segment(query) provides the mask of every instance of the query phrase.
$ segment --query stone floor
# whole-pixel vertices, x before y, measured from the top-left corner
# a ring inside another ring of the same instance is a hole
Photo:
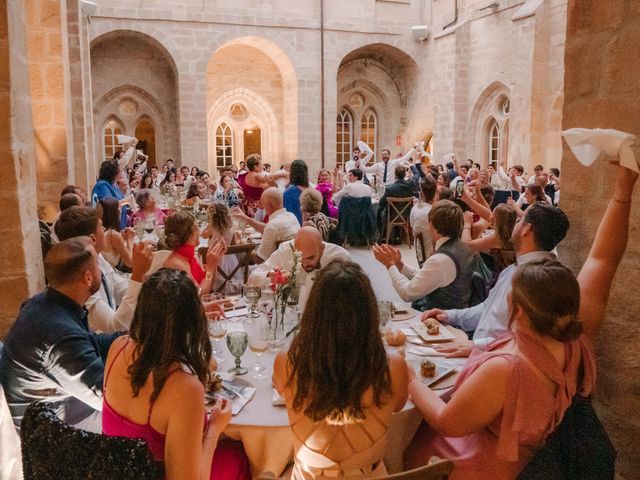
[[[385,267],[374,258],[372,250],[365,247],[349,247],[347,249],[351,255],[353,261],[359,264],[370,278],[376,297],[380,300],[386,300],[396,302],[403,302],[393,288],[389,275]],[[409,248],[406,244],[399,247],[404,262],[410,265],[418,267],[414,248]]]

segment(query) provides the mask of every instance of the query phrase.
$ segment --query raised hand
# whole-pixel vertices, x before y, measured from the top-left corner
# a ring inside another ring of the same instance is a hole
[[[132,272],[131,279],[135,281],[142,282],[144,281],[144,277],[151,265],[153,258],[153,247],[150,243],[145,241],[146,242],[140,242],[133,245],[132,254]]]

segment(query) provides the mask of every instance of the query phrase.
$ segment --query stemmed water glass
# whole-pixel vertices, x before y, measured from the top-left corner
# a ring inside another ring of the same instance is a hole
[[[243,298],[245,304],[249,310],[249,318],[252,319],[259,317],[259,314],[255,311],[261,296],[261,288],[258,286],[254,286],[246,284],[243,287]]]
[[[268,378],[268,375],[264,374],[265,368],[260,362],[261,355],[268,349],[269,345],[268,341],[269,337],[269,329],[266,316],[258,315],[255,321],[245,322],[245,327],[248,331],[249,345],[250,350],[256,355],[256,362],[250,367],[255,373],[251,377],[252,379],[260,381]]]
[[[228,370],[231,373],[238,375],[243,375],[247,373],[248,369],[241,366],[241,357],[244,353],[248,345],[248,334],[244,331],[232,331],[227,334],[226,342],[230,352],[235,358],[235,367]]]
[[[219,346],[220,339],[224,338],[227,333],[227,324],[226,320],[222,319],[210,319],[208,323],[209,335],[213,339],[212,344],[212,353],[218,365],[224,363],[224,359],[221,355],[220,344]]]

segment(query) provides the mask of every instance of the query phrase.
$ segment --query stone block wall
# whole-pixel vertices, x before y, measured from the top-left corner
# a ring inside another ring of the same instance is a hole
[[[637,53],[640,46],[640,3],[635,0],[569,0],[565,62],[565,96],[562,128],[612,128],[640,135],[640,83],[637,79],[640,63]],[[606,320],[597,342],[598,371],[597,410],[618,451],[617,477],[621,479],[638,478],[640,429],[640,354],[637,349],[640,344],[640,297],[637,293],[636,282],[640,265],[640,191],[636,187],[628,248],[614,282]],[[561,207],[569,214],[572,226],[562,249],[563,258],[577,271],[585,258],[612,190],[611,169],[603,157],[591,169],[582,168],[565,145],[562,163],[562,194]]]
[[[0,201],[3,206],[4,217],[0,225],[0,235],[3,240],[3,247],[0,252],[0,338],[4,337],[15,318],[21,303],[43,287],[43,271],[36,208],[36,165],[29,83],[29,69],[26,48],[26,31],[23,1],[19,0],[0,1],[0,115],[4,129],[4,135],[0,136],[0,162],[4,168],[4,175],[0,176]]]

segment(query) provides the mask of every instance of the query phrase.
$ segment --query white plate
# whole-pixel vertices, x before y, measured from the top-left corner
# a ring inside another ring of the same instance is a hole
[[[445,342],[456,339],[455,337],[444,325],[440,324],[440,327],[438,335],[429,335],[426,331],[426,326],[422,323],[419,324],[411,325],[411,328],[422,338],[425,343],[430,343]]]
[[[457,367],[450,366],[446,365],[442,365],[436,362],[432,362],[436,365],[436,375],[433,377],[423,377],[420,373],[420,361],[415,361],[415,368],[416,374],[424,384],[430,387],[449,375],[454,373],[457,371]]]

